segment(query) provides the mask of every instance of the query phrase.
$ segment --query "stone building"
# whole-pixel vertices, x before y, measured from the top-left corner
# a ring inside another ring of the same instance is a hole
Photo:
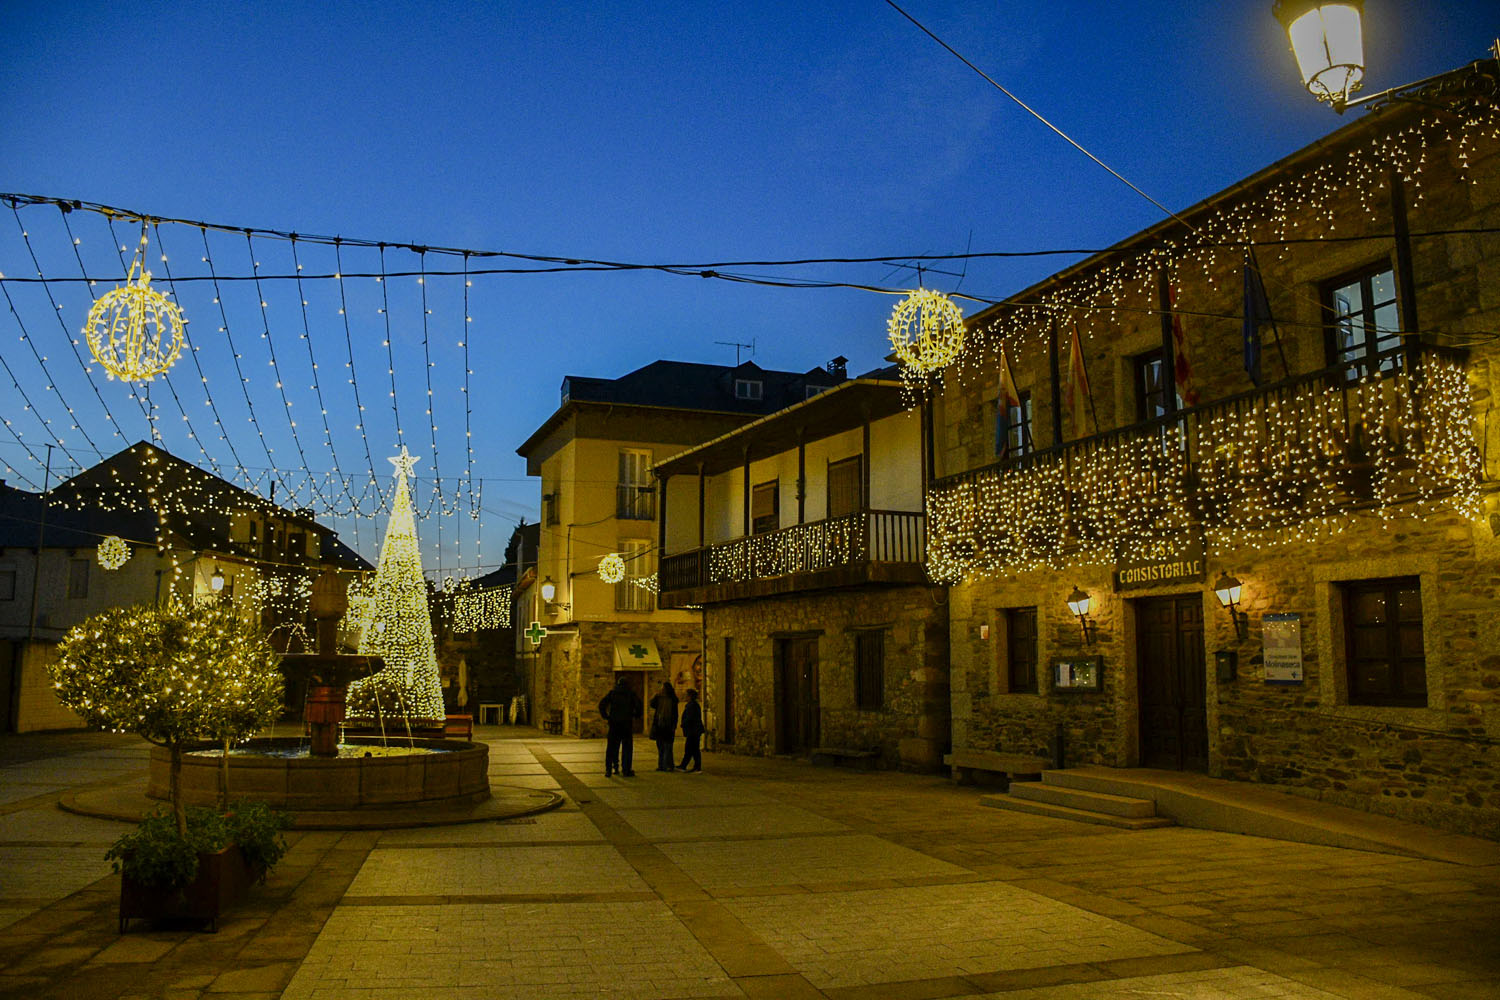
[[[878,372],[840,385],[674,456],[655,468],[667,496],[662,522],[661,605],[703,607],[708,727],[719,744],[746,753],[806,754],[818,747],[875,753],[884,765],[935,770],[948,743],[947,632],[946,588],[928,584],[923,563],[924,422],[920,411],[907,411],[894,373]]]
[[[647,700],[662,681],[701,686],[702,635],[699,611],[656,606],[658,488],[650,470],[661,459],[838,383],[845,375],[820,368],[804,373],[764,370],[750,361],[733,367],[659,360],[616,379],[569,376],[563,380],[561,405],[518,449],[530,473],[542,480],[542,514],[535,582],[522,580],[516,595],[536,616],[522,627],[533,721],[581,736],[603,736],[597,704],[621,673]]]
[[[972,317],[961,362],[945,372],[934,402],[939,477],[928,494],[929,567],[950,589],[954,747],[1046,755],[1060,732],[1066,763],[1196,770],[1459,830],[1500,837],[1500,419],[1493,414],[1500,364],[1500,115],[1456,73],[1441,87],[1446,108],[1391,102],[1222,192]]]
[[[0,485],[0,730],[23,731],[80,727],[80,719],[57,701],[45,669],[59,641],[71,626],[107,608],[180,599],[234,601],[269,630],[279,647],[312,634],[308,600],[313,579],[327,568],[353,578],[374,571],[372,566],[308,514],[283,508],[142,441],[57,484],[43,495]],[[114,559],[100,545],[109,537],[122,543]]]

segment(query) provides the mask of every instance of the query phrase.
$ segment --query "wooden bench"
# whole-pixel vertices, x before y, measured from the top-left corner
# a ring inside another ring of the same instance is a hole
[[[1000,774],[1012,779],[1034,778],[1053,766],[1050,759],[1032,755],[973,749],[956,749],[951,753],[944,755],[943,762],[951,768],[953,780],[960,785],[970,785],[975,783],[975,772],[980,771]]]
[[[559,734],[562,732],[563,722],[563,712],[559,709],[554,709],[549,711],[547,717],[542,721],[541,725],[544,732]]]
[[[472,741],[473,733],[473,717],[466,714],[451,714],[445,716],[443,734],[445,738],[459,738]]]
[[[847,766],[862,770],[874,770],[878,766],[880,755],[877,750],[862,750],[828,747],[819,747],[812,750],[810,760],[814,766]]]

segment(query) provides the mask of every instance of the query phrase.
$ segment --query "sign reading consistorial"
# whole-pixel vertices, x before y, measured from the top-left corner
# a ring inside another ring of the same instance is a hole
[[[1118,561],[1114,574],[1114,588],[1116,592],[1191,583],[1202,583],[1206,578],[1206,563],[1201,540],[1193,540],[1170,552],[1156,558],[1144,560]]]

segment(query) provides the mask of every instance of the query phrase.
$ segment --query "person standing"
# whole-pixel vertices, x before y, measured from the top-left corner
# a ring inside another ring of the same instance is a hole
[[[704,729],[703,717],[697,691],[689,688],[685,693],[686,703],[681,712],[681,726],[685,740],[685,750],[681,770],[697,772],[701,770],[702,760],[700,742]],[[690,759],[694,766],[688,767]]]
[[[605,765],[607,777],[617,772],[627,777],[633,777],[633,721],[643,716],[643,706],[640,698],[629,686],[624,674],[617,676],[616,686],[599,702],[599,711],[608,724]]]
[[[651,737],[656,741],[658,749],[658,771],[674,771],[674,756],[673,745],[678,722],[678,699],[670,681],[664,681],[661,690],[651,701],[652,716]]]

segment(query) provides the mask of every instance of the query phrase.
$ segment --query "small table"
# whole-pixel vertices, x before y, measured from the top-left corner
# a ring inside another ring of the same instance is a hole
[[[485,703],[481,702],[478,708],[478,723],[483,724],[501,725],[504,721],[504,703]]]

